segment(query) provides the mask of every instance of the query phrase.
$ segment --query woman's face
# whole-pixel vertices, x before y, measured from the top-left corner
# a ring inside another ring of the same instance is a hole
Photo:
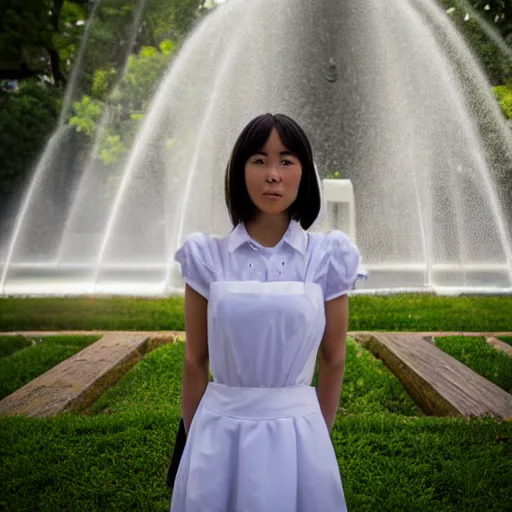
[[[302,166],[298,158],[289,151],[283,144],[275,127],[262,149],[250,157],[245,164],[245,179],[248,192],[252,201],[261,212],[271,214],[281,214],[287,210],[297,197],[302,174]]]

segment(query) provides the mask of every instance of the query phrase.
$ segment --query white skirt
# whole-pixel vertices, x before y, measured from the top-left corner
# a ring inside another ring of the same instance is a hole
[[[280,388],[237,388],[210,382],[194,417],[176,478],[171,504],[171,512],[331,512],[347,510],[338,465],[328,431],[320,409],[315,388],[308,386]]]

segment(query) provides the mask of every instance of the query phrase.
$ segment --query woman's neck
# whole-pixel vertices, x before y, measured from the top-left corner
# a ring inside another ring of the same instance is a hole
[[[290,220],[286,213],[281,215],[276,215],[260,214],[254,219],[246,223],[246,229],[249,235],[258,243],[265,247],[273,247],[282,239],[288,228]]]

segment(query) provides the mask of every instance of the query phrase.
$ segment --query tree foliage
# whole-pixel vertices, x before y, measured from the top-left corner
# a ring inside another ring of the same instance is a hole
[[[512,80],[507,85],[503,85],[494,87],[494,92],[502,110],[504,114],[507,119],[512,121]]]
[[[467,0],[477,12],[499,32],[507,44],[512,44],[512,39],[510,39],[512,35],[512,2],[509,0]]]
[[[148,104],[175,51],[195,20],[205,11],[204,3],[197,0],[146,0],[136,5],[144,7],[138,32],[125,66],[118,59],[120,45],[125,38],[127,23],[133,21],[135,4],[129,5],[123,0],[104,0],[91,27],[91,40],[103,42],[96,48],[89,51],[87,69],[93,70],[88,90],[73,106],[73,114],[69,122],[77,131],[88,137],[91,144],[93,140],[97,143],[97,155],[107,164],[116,162],[129,148],[147,109]]]
[[[0,0],[0,162],[0,179],[2,194],[9,195],[23,182],[41,151],[45,142],[56,126],[63,92],[63,88],[77,59],[78,51],[84,36],[87,20],[94,5],[98,6],[88,27],[88,38],[82,58],[77,89],[79,95],[69,122],[84,142],[91,141],[97,136],[98,124],[106,112],[109,120],[99,137],[99,154],[105,162],[112,162],[126,151],[143,116],[152,93],[177,47],[194,22],[205,11],[201,0],[102,0],[100,4],[85,0]],[[121,76],[126,57],[130,53],[123,79]]]
[[[49,83],[65,85],[75,60],[84,31],[86,21],[95,3],[88,0],[3,0],[0,4],[0,80],[22,80],[36,77]],[[199,0],[102,0],[96,11],[89,35],[90,41],[84,74],[92,75],[96,69],[109,65],[117,68],[122,65],[123,55],[132,49],[125,46],[131,44],[129,30],[136,32],[133,51],[137,52],[141,46],[158,46],[163,40],[168,39],[178,42],[186,33],[195,19],[204,11],[204,2]],[[139,26],[133,25],[139,19]]]
[[[512,59],[502,51],[498,45],[492,40],[483,28],[479,19],[485,20],[503,41],[504,45],[512,48],[512,0],[439,0],[454,23],[466,40],[469,46],[479,61],[490,81],[494,85],[502,85],[512,78]]]
[[[34,163],[35,156],[39,154],[49,134],[53,129],[58,118],[60,107],[60,93],[53,88],[48,88],[34,80],[27,80],[22,83],[17,91],[12,93],[0,92],[0,159],[2,163],[0,179],[2,193],[6,195],[15,191],[23,179],[23,171],[27,172]]]
[[[70,119],[70,123],[76,130],[93,139],[98,138],[99,151],[98,156],[107,164],[115,162],[130,146],[147,109],[150,100],[176,49],[176,44],[171,41],[162,41],[158,49],[151,46],[141,47],[138,54],[130,55],[124,75],[119,79],[118,71],[113,68],[97,70],[94,76],[92,91],[92,96],[86,95],[79,101],[75,102],[73,106],[74,115]],[[108,119],[108,123],[103,124],[99,122],[101,118]],[[115,82],[111,91],[111,85]]]
[[[35,77],[44,78],[54,84],[65,84],[68,61],[76,52],[77,42],[84,28],[76,24],[87,16],[87,0],[66,1],[62,0],[3,0],[0,10],[0,79],[21,80]]]

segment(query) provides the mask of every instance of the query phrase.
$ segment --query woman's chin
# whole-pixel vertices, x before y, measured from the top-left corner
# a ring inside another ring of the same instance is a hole
[[[288,208],[281,204],[281,205],[276,204],[274,205],[270,205],[266,204],[268,205],[258,205],[258,209],[259,209],[261,213],[269,215],[280,215],[284,214],[287,210],[287,209]]]

